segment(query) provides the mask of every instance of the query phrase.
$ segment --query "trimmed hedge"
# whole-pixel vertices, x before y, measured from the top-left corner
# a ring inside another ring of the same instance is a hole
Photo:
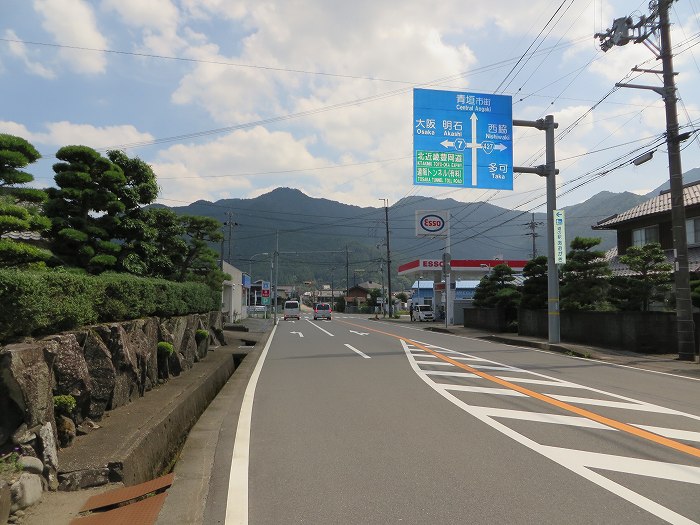
[[[0,343],[14,337],[53,333],[101,322],[115,322],[151,316],[166,317],[206,312],[219,307],[219,296],[203,283],[187,282],[183,283],[151,278],[141,278],[126,274],[107,273],[99,275],[78,274],[61,271],[32,271],[0,270]]]

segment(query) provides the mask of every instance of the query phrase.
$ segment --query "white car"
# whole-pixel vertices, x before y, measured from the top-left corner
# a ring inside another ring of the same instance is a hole
[[[416,305],[412,308],[414,308],[414,312],[413,319],[420,321],[434,321],[435,319],[434,313],[431,305]]]
[[[300,320],[301,311],[299,302],[295,300],[289,300],[284,303],[284,308],[283,312],[284,320],[291,318],[295,318],[298,320]]]

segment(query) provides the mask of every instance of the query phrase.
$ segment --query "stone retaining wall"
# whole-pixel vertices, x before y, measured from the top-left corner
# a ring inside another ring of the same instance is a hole
[[[207,355],[210,343],[225,344],[224,340],[216,341],[217,334],[222,334],[221,316],[219,312],[168,318],[147,318],[124,322],[96,325],[39,339],[0,347],[0,457],[14,451],[23,458],[37,458],[43,465],[43,483],[46,488],[57,490],[58,445],[69,446],[76,434],[85,433],[96,427],[105,412],[130,403],[173,375],[179,375]],[[77,404],[72,413],[66,415],[54,414],[54,399],[55,395],[72,395]],[[175,349],[171,355],[159,355],[157,348],[160,341],[171,343]],[[196,334],[197,329],[206,330],[210,336],[198,341]],[[9,481],[19,483],[20,473]]]

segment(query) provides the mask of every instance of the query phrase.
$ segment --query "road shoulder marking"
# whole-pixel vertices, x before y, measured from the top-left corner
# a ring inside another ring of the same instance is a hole
[[[250,437],[254,396],[261,370],[273,340],[277,326],[275,325],[262,352],[246,388],[241,406],[236,433],[230,470],[225,525],[248,525]]]

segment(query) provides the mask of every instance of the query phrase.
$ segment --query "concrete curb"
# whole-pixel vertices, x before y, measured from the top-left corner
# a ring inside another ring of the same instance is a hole
[[[582,352],[563,345],[530,340],[513,339],[506,336],[488,335],[479,338],[485,340],[516,346],[535,348],[574,356],[584,358],[589,358],[593,357],[592,352]]]
[[[271,331],[262,334],[254,350],[248,353],[240,365],[228,379],[216,397],[201,415],[187,437],[174,470],[175,479],[163,508],[158,517],[157,525],[168,525],[174,523],[200,524],[204,523],[206,508],[220,507],[225,494],[212,493],[212,487],[228,485],[229,471],[215,471],[213,467],[217,453],[222,453],[217,447],[222,438],[231,433],[235,436],[242,400],[251,375],[270,336]],[[219,483],[212,483],[212,479],[218,479]],[[217,505],[211,505],[212,501],[216,501]]]

